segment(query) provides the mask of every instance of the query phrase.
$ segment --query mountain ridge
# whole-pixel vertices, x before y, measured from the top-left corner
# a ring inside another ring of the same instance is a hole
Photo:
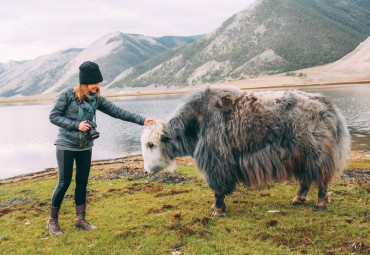
[[[123,71],[133,66],[173,47],[184,45],[197,39],[202,36],[177,36],[151,37],[138,34],[126,34],[118,31],[103,36],[84,49],[79,49],[73,48],[62,50],[30,60],[23,62],[10,61],[0,65],[0,97],[8,97],[18,95],[24,96],[57,92],[66,87],[75,86],[78,82],[78,68],[81,63],[88,60],[97,62],[100,66],[104,79],[102,86],[112,81],[119,74]]]
[[[356,13],[360,12],[359,18],[344,19],[342,23],[332,17],[340,17],[355,5],[357,1],[341,0],[335,3],[331,0],[322,0],[317,7],[314,0],[279,0],[275,1],[265,0],[259,0],[249,7],[227,19],[219,28],[193,43],[188,45],[178,52],[161,62],[152,69],[146,67],[145,62],[139,65],[139,70],[134,69],[130,75],[109,84],[109,88],[120,88],[130,86],[185,86],[243,79],[295,70],[329,63],[337,60],[352,50],[369,35],[370,31],[364,29],[370,26],[370,20],[366,19],[370,9],[370,4],[363,2],[367,8],[363,10],[356,9]],[[329,16],[326,11],[321,11],[331,4],[333,5]],[[349,20],[356,20],[355,24],[348,26]],[[151,65],[156,61],[156,57],[147,62]],[[364,21],[366,26],[359,24]],[[346,8],[345,2],[350,3]]]

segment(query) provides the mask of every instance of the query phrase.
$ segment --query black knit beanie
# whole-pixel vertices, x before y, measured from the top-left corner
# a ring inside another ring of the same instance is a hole
[[[82,84],[86,85],[91,84],[95,84],[99,83],[103,81],[103,78],[99,68],[98,64],[95,63],[90,61],[86,61],[79,66],[79,83]]]

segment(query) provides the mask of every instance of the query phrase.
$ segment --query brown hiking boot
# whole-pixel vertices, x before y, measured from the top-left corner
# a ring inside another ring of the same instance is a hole
[[[83,205],[75,206],[76,210],[76,214],[75,225],[76,228],[80,228],[86,230],[90,230],[97,229],[97,227],[90,224],[85,220],[85,210],[86,206],[85,204]]]
[[[50,216],[47,222],[46,227],[51,235],[59,235],[63,234],[63,233],[58,223],[58,214],[60,207],[56,207],[50,206]]]

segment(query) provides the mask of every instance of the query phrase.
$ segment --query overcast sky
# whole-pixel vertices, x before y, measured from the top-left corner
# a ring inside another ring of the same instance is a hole
[[[62,0],[0,0],[0,62],[4,63],[11,59],[16,60],[30,59],[56,51],[73,47],[84,48],[106,34],[118,31],[125,33],[133,33],[151,36],[178,35],[195,35],[209,33],[218,27],[228,18],[249,6],[255,0]]]

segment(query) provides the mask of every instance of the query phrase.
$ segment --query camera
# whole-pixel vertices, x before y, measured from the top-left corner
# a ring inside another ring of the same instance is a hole
[[[93,140],[99,138],[100,134],[96,129],[97,126],[95,122],[87,120],[86,123],[90,125],[91,127],[88,132],[90,133],[88,134],[90,139]]]

